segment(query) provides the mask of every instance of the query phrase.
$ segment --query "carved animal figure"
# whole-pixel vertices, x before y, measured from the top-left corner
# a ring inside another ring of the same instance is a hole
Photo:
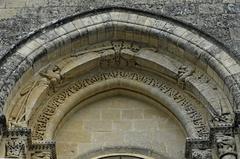
[[[219,156],[221,156],[228,153],[231,156],[235,156],[230,154],[234,154],[235,150],[235,141],[233,137],[231,136],[222,135],[218,135],[216,139],[217,146],[218,150]]]
[[[57,65],[53,64],[51,64],[51,65],[39,73],[39,75],[45,78],[49,81],[49,82],[50,89],[51,87],[54,93],[56,90],[56,86],[55,88],[56,84],[58,84],[62,79],[61,70]]]
[[[184,65],[180,66],[178,69],[178,73],[177,78],[178,84],[182,85],[183,89],[185,86],[186,78],[190,76],[194,73],[194,70],[193,69],[188,67]]]

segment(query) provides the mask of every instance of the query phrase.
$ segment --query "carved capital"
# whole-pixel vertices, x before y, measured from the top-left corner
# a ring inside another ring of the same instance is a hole
[[[5,149],[5,157],[8,158],[14,158],[25,159],[30,157],[32,159],[56,159],[56,151],[55,142],[49,141],[48,142],[32,143],[31,134],[31,130],[27,128],[17,128],[13,129],[7,129],[3,137],[3,142]]]
[[[211,152],[211,150],[209,149],[203,150],[197,149],[193,149],[192,152],[192,159],[212,159]]]
[[[220,159],[237,159],[236,151],[235,148],[236,150],[236,146],[235,139],[231,136],[229,136],[221,134],[217,134],[216,137],[217,152]]]

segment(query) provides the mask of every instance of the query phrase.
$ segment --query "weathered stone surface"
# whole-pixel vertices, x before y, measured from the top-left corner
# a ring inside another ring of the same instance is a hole
[[[234,40],[240,40],[240,28],[230,28],[231,38]]]
[[[154,107],[153,103],[136,99],[122,95],[118,95],[104,98],[90,103],[80,109],[71,115],[71,117],[65,120],[62,127],[58,131],[56,135],[58,155],[61,158],[72,155],[72,157],[83,154],[86,152],[96,149],[103,149],[110,146],[119,147],[129,145],[126,147],[137,146],[141,148],[151,149],[173,158],[178,158],[183,156],[181,150],[183,147],[179,145],[184,144],[184,137],[177,122],[163,110],[159,104],[159,108]],[[136,113],[133,118],[125,118],[124,112],[134,112],[135,110]],[[100,120],[93,116],[100,117]],[[146,113],[146,117],[142,115]],[[79,149],[75,149],[78,145]],[[67,147],[68,151],[64,151]],[[70,153],[74,151],[74,153]]]
[[[99,1],[91,1],[73,0],[69,1],[63,0],[53,0],[49,1],[45,0],[37,1],[39,0],[9,0],[6,6],[6,0],[1,0],[0,3],[0,13],[0,19],[9,18],[0,22],[0,27],[6,25],[1,31],[0,41],[1,45],[1,55],[5,55],[10,45],[15,44],[17,40],[22,38],[30,31],[38,29],[42,24],[52,21],[54,19],[58,19],[75,13],[109,6],[128,7],[152,12],[166,15],[192,25],[209,34],[214,37],[219,41],[224,42],[228,48],[235,49],[237,54],[240,51],[235,47],[235,43],[228,44],[230,35],[229,30],[229,26],[238,28],[240,26],[239,13],[240,11],[239,2],[234,0],[215,1],[211,0],[200,0],[202,1],[188,0],[185,4],[182,0],[176,1],[156,1],[158,0],[150,1],[128,1],[124,0],[118,1],[109,0]]]
[[[203,14],[219,14],[223,13],[223,4],[200,4],[199,7],[199,12]]]
[[[240,17],[239,0],[203,0],[199,1],[195,0],[178,0],[174,1],[156,0],[151,1],[141,0],[135,0],[131,1],[125,0],[118,1],[114,0],[93,1],[89,0],[84,1],[80,0],[7,0],[0,0],[0,40],[0,59],[5,56],[11,47],[25,37],[31,32],[36,30],[47,24],[54,23],[55,21],[74,14],[92,10],[111,6],[126,7],[163,15],[178,20],[189,25],[188,29],[194,32],[197,36],[186,32],[169,23],[159,21],[155,23],[140,15],[131,17],[131,21],[135,23],[144,22],[148,24],[156,23],[154,26],[166,31],[162,33],[153,33],[157,36],[167,37],[174,41],[176,37],[172,33],[179,35],[177,43],[177,46],[183,46],[182,51],[190,51],[195,57],[181,52],[186,60],[193,62],[199,58],[204,61],[209,65],[205,70],[213,80],[223,88],[231,103],[235,105],[239,105],[239,94],[240,90],[238,81],[240,68],[235,61],[227,59],[224,60],[220,58],[220,62],[227,68],[226,72],[215,63],[219,57],[213,57],[203,53],[208,52],[213,56],[217,56],[221,53],[221,49],[215,46],[213,42],[208,42],[198,38],[206,36],[202,34],[209,34],[219,42],[223,43],[234,55],[240,59],[240,39],[239,35]],[[108,108],[103,112],[98,104],[98,110],[80,119],[76,117],[75,127],[69,131],[64,131],[58,137],[64,142],[68,141],[73,142],[68,145],[63,145],[59,144],[65,158],[73,157],[77,151],[85,151],[96,148],[102,140],[106,146],[116,143],[127,143],[130,145],[155,148],[165,155],[172,149],[169,145],[182,147],[182,145],[175,144],[183,141],[177,135],[162,131],[167,129],[179,131],[178,126],[170,123],[169,119],[161,119],[159,123],[154,121],[160,116],[156,111],[148,111],[135,108],[129,109],[119,101],[114,104],[125,108],[116,109]],[[59,29],[48,32],[44,29],[41,32],[42,36],[37,40],[21,50],[16,54],[7,59],[0,69],[0,76],[6,80],[0,82],[1,89],[0,96],[0,106],[2,106],[6,100],[7,95],[11,92],[13,87],[22,74],[33,64],[33,60],[42,59],[42,65],[46,64],[53,59],[55,55],[53,54],[41,59],[42,55],[55,50],[62,46],[61,38],[66,38],[66,41],[71,42],[75,40],[81,33],[87,34],[94,31],[98,32],[94,26],[86,28],[87,32],[77,30],[79,27],[92,25],[92,22],[98,22],[99,19],[86,18],[80,22],[66,24]],[[138,31],[139,28],[135,26],[136,30],[122,27],[118,28],[123,32],[119,33],[119,37],[127,37],[141,40],[145,38],[140,31],[138,35],[133,33]],[[211,90],[218,89],[218,87],[208,88],[201,86],[202,92],[212,100],[210,101],[219,104]],[[117,13],[110,18],[125,21],[129,20],[128,14],[124,13]],[[90,44],[94,43],[101,35],[93,34],[82,41]],[[174,45],[164,43],[168,52],[174,54],[178,53],[178,48]],[[35,52],[23,62],[25,57],[41,45],[45,48],[39,55]],[[113,30],[109,31],[105,28],[101,32],[107,32],[112,35]],[[195,50],[192,44],[202,46]],[[65,37],[63,34],[68,31],[73,31]],[[110,16],[100,17],[107,21]],[[190,28],[193,26],[201,31],[197,31]],[[225,77],[229,72],[235,75]],[[70,150],[65,154],[64,150],[66,147]],[[52,42],[47,41],[52,38],[57,38]],[[162,139],[157,144],[155,139]],[[74,143],[76,139],[82,144]],[[198,96],[202,102],[204,97]],[[68,138],[69,134],[75,137],[73,138]],[[182,38],[187,40],[181,43]],[[119,21],[113,25],[121,24]],[[159,42],[155,39],[157,47]],[[83,44],[84,43],[76,43],[75,45]],[[220,73],[222,79],[218,78]],[[193,117],[199,115],[194,113]],[[86,133],[87,130],[92,133]],[[174,154],[175,157],[180,154]],[[151,131],[150,136],[148,131]]]
[[[240,13],[240,4],[238,3],[232,3],[225,5],[225,9],[227,13],[231,13],[232,14],[236,13]]]

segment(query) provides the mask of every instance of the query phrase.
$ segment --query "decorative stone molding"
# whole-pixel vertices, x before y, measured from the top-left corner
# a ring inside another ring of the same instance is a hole
[[[194,152],[196,156],[200,156],[199,154],[194,151],[205,151],[214,147],[216,147],[217,154],[220,159],[237,159],[236,145],[234,137],[233,137],[235,133],[239,134],[239,132],[234,129],[239,129],[233,124],[235,123],[229,123],[227,119],[225,122],[225,116],[224,119],[217,119],[217,124],[216,121],[210,123],[210,132],[209,137],[208,137],[204,139],[203,138],[195,139],[188,138],[186,142],[186,150],[185,154],[187,158],[194,158]]]
[[[31,130],[27,128],[21,127],[22,128],[6,129],[4,132],[2,136],[2,141],[0,144],[4,146],[5,148],[5,156],[3,157],[10,158],[14,158],[25,159],[29,158],[34,159],[56,159],[56,153],[55,142],[48,142],[32,143],[31,136]],[[1,122],[0,123],[1,125],[5,125],[7,124],[3,122],[5,121]]]
[[[209,153],[208,151],[210,148],[210,144],[211,144],[209,140],[207,139],[209,138],[187,138],[186,140],[185,153],[185,157],[189,159],[195,159],[193,158],[199,159],[197,158],[201,159],[201,157],[203,157]]]
[[[109,8],[107,9],[94,12],[94,14],[87,13],[80,15],[74,15],[60,21],[54,22],[49,26],[41,29],[24,40],[12,48],[5,60],[1,65],[1,69],[5,72],[2,76],[3,81],[0,85],[1,89],[0,93],[1,95],[1,108],[5,103],[6,99],[12,89],[23,74],[25,72],[41,57],[51,53],[54,49],[64,53],[65,44],[70,44],[68,52],[77,49],[77,40],[82,39],[82,45],[91,45],[98,42],[98,38],[102,41],[107,40],[113,40],[126,39],[146,43],[150,43],[150,45],[159,47],[159,44],[166,44],[165,38],[170,43],[179,47],[183,54],[178,54],[178,51],[171,48],[167,48],[175,55],[179,55],[188,60],[193,60],[194,62],[207,64],[206,70],[210,71],[209,75],[218,82],[218,84],[226,87],[230,93],[228,96],[231,101],[234,101],[238,92],[231,92],[230,90],[233,83],[237,82],[237,78],[233,74],[239,73],[239,67],[236,62],[226,51],[215,44],[210,40],[186,28],[181,25],[166,18],[160,17],[162,18],[149,14],[144,15],[136,11],[118,8]],[[85,19],[86,23],[82,23],[81,19]],[[232,67],[226,67],[230,62]],[[128,33],[123,29],[128,28]],[[18,56],[17,62],[14,56]],[[139,16],[143,18],[134,18]],[[98,33],[98,30],[103,31]]]
[[[114,71],[102,72],[97,74],[91,75],[86,78],[72,83],[61,91],[58,92],[55,96],[50,99],[39,114],[35,121],[36,121],[33,126],[33,140],[43,140],[45,133],[47,129],[48,123],[55,114],[55,113],[67,99],[74,94],[75,94],[80,90],[88,86],[93,85],[102,81],[107,82],[108,80],[119,79],[132,80],[157,89],[161,92],[166,95],[178,104],[182,113],[186,115],[185,117],[189,119],[193,128],[195,128],[193,136],[198,136],[202,137],[207,136],[208,132],[206,125],[204,122],[203,118],[199,112],[194,108],[194,104],[191,98],[189,98],[176,89],[172,87],[165,81],[149,76],[146,74],[131,71],[119,70]]]
[[[210,125],[210,131],[207,130],[206,123],[203,122],[201,113],[195,110],[194,105],[190,102],[178,91],[159,81],[146,75],[143,76],[133,72],[106,72],[99,75],[83,79],[71,84],[66,89],[56,92],[58,84],[62,82],[62,68],[52,65],[41,71],[45,63],[38,66],[36,61],[44,57],[51,61],[58,60],[53,57],[58,53],[62,56],[69,56],[73,58],[80,57],[83,53],[70,54],[82,46],[95,44],[100,41],[112,41],[111,45],[104,49],[95,51],[100,54],[100,67],[109,67],[117,65],[122,66],[137,65],[136,61],[129,59],[125,59],[122,52],[130,50],[134,59],[140,48],[132,43],[125,43],[124,40],[128,40],[151,45],[157,50],[168,51],[174,56],[192,62],[202,69],[214,80],[230,101],[233,110],[239,106],[238,98],[239,88],[239,83],[237,77],[233,76],[239,73],[240,67],[235,60],[226,51],[215,44],[210,40],[174,22],[170,21],[166,18],[161,18],[151,15],[143,15],[137,12],[129,11],[127,14],[125,10],[117,9],[112,9],[104,11],[100,11],[95,14],[76,15],[47,27],[40,30],[40,31],[13,48],[9,54],[1,63],[0,68],[4,73],[1,77],[2,81],[0,84],[0,108],[2,113],[6,99],[24,73],[32,67],[37,70],[46,87],[50,88],[56,96],[47,102],[46,106],[41,110],[33,126],[33,140],[43,140],[48,123],[54,115],[58,107],[68,98],[79,90],[88,86],[104,80],[119,79],[124,79],[136,81],[145,85],[156,88],[181,106],[181,108],[189,119],[196,139],[187,139],[186,148],[186,156],[189,158],[204,158],[208,152],[214,145],[218,147],[219,156],[224,159],[230,155],[234,156],[234,146],[228,146],[224,140],[239,132],[239,111],[235,112],[235,121],[231,120],[234,118],[229,112],[217,112],[208,101],[204,104],[213,118]],[[25,145],[35,145],[28,142],[29,138],[29,130],[24,131],[22,122],[25,116],[25,106],[33,89],[39,84],[40,81],[29,85],[21,93],[22,101],[19,106],[23,108],[19,116],[9,124],[17,129],[7,129],[5,117],[0,118],[0,125],[1,133],[6,140],[7,156],[13,156],[19,155],[25,157],[30,148]],[[196,69],[184,65],[178,67],[176,76],[178,84],[185,89],[187,84],[192,85],[187,79],[196,78],[195,73]],[[38,151],[33,146],[31,156],[37,158],[49,158],[50,155],[54,156],[53,151],[51,146],[46,146],[48,151],[45,151],[45,146],[40,147]],[[108,52],[106,51],[112,51],[114,56],[105,56]],[[220,133],[224,136],[216,140],[216,136]],[[203,89],[201,87],[195,90],[198,94],[203,93],[198,91]],[[208,95],[206,92],[205,96],[201,94],[202,98]],[[232,149],[229,153],[227,149]],[[199,80],[205,80],[200,77]],[[142,18],[134,18],[138,16]],[[54,52],[54,56],[50,56]],[[128,28],[127,33],[125,28]],[[207,79],[205,83],[209,82]]]
[[[212,159],[211,150],[209,149],[205,150],[197,149],[193,149],[192,154],[192,159]]]
[[[216,142],[218,155],[220,159],[237,159],[236,146],[235,139],[231,136],[229,136],[221,134],[217,134],[216,137]]]
[[[183,65],[179,67],[178,70],[177,81],[178,79],[178,83],[184,90],[185,86],[186,78],[193,75],[194,71],[195,70],[190,67]]]

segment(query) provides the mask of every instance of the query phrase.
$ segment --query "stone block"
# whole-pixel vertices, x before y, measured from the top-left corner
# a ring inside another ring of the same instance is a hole
[[[118,132],[95,132],[97,133],[93,133],[92,138],[92,142],[97,143],[99,143],[105,145],[111,144],[111,145],[115,144],[113,145],[117,144],[116,145],[122,142],[123,144],[124,137],[124,133]]]
[[[87,121],[83,123],[85,129],[90,131],[99,132],[103,132],[101,131],[105,132],[109,132],[112,131],[112,122],[106,121]]]
[[[0,0],[0,8],[5,8],[6,6],[6,1],[4,0]]]
[[[77,143],[75,144],[80,143],[90,143],[91,141],[91,134],[89,132],[81,130],[75,130],[69,129],[71,130],[64,130],[59,134],[58,135],[58,139],[56,139],[60,142]]]
[[[67,31],[65,32],[71,32],[76,30],[77,29],[73,23],[71,22],[68,23],[61,26]]]
[[[25,7],[26,3],[27,0],[7,0],[6,3],[6,8],[18,8]]]
[[[113,109],[111,110],[107,110],[109,109],[105,110],[103,108],[101,116],[102,118],[102,120],[120,120],[120,110]]]
[[[143,111],[141,110],[123,110],[122,113],[122,119],[143,119]]]
[[[131,131],[133,127],[133,125],[131,121],[113,121],[113,131]]]
[[[5,19],[15,16],[19,10],[20,9],[0,9],[0,19]]]
[[[32,49],[25,46],[19,49],[18,49],[17,53],[18,52],[21,56],[26,57],[32,53],[34,51]]]
[[[26,3],[26,7],[44,7],[48,5],[48,3],[47,5],[48,0],[27,0]]]
[[[73,157],[73,154],[74,156],[76,152],[77,154],[77,144],[70,143],[68,144],[60,142],[59,141],[56,145],[57,150],[59,150],[56,152],[59,152],[58,155],[61,156],[68,158],[71,157],[69,158]]]
[[[154,109],[145,109],[144,112],[144,119],[157,119],[159,116],[159,112]]]
[[[151,119],[149,120],[135,120],[133,123],[135,132],[136,131],[157,131],[159,127],[158,120]]]

